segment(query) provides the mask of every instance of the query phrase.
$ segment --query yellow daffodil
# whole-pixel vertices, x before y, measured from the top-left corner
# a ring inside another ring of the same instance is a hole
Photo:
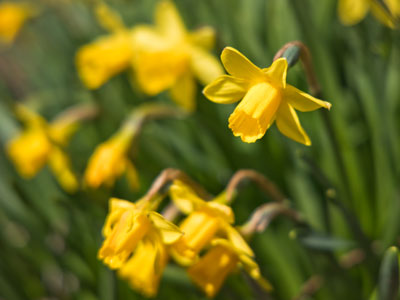
[[[227,239],[217,239],[213,241],[213,247],[193,265],[188,269],[188,273],[193,282],[201,288],[209,298],[214,297],[220,289],[227,276],[233,272],[239,267],[243,267],[245,271],[267,291],[270,291],[272,288],[269,282],[261,276],[260,270],[257,264],[254,260],[251,251],[249,254],[249,247],[246,242],[242,239],[239,233],[235,231],[234,236],[234,241]]]
[[[70,122],[67,120],[56,120],[48,124],[42,117],[22,106],[18,106],[16,110],[17,115],[26,125],[26,129],[7,144],[7,152],[9,156],[14,163],[19,173],[26,178],[32,178],[48,162],[52,170],[62,187],[69,192],[74,192],[78,187],[78,182],[75,175],[71,170],[70,161],[63,151],[61,147],[66,145],[71,134],[76,130],[77,126],[76,122]]]
[[[322,107],[330,109],[331,104],[313,97],[286,83],[286,77],[288,65],[285,58],[279,58],[268,68],[260,69],[251,62],[242,54],[235,49],[228,47],[223,50],[221,57],[222,62],[229,75],[222,75],[213,82],[206,86],[203,92],[206,97],[216,103],[226,104],[241,101],[229,118],[229,126],[235,136],[240,136],[243,142],[251,143],[262,137],[275,120],[278,128],[281,133],[298,142],[307,145],[311,145],[311,141],[301,126],[295,109],[305,112],[315,110]]]
[[[35,10],[30,4],[22,2],[9,2],[5,1],[5,2],[0,3],[0,41],[7,44],[11,44],[15,39],[18,33],[21,29],[25,22],[34,15],[37,14]]]
[[[383,0],[384,4],[388,8],[384,8],[379,1],[373,0],[339,0],[338,7],[338,11],[339,17],[341,21],[344,25],[354,25],[361,21],[367,14],[371,10],[375,17],[379,20],[384,24],[392,28],[395,26],[395,20],[400,17],[400,2],[397,0]]]
[[[92,42],[81,47],[78,51],[75,59],[79,77],[88,89],[97,89],[105,83],[112,77],[123,71],[129,67],[133,53],[133,45],[130,32],[124,25],[120,16],[102,1],[98,1],[95,7],[95,13],[100,25],[110,32],[110,34],[99,38]]]
[[[155,26],[137,26],[133,31],[132,39],[135,45],[134,57],[132,62],[138,84],[142,88],[144,92],[150,95],[155,95],[169,88],[172,99],[179,105],[189,111],[195,110],[195,103],[196,86],[194,78],[199,79],[202,84],[207,84],[223,73],[221,66],[215,57],[208,52],[214,44],[215,34],[213,29],[207,26],[192,33],[187,31],[179,14],[172,2],[166,1],[160,1],[156,8],[155,15]]]
[[[97,89],[106,82],[113,76],[121,72],[129,67],[132,56],[132,44],[130,36],[128,32],[122,31],[111,35],[102,37],[89,44],[85,45],[78,50],[76,57],[76,63],[79,76],[87,88],[92,89]]]
[[[182,265],[191,265],[198,257],[199,252],[213,239],[220,230],[224,230],[230,226],[234,221],[234,216],[230,207],[218,202],[218,198],[207,202],[198,197],[192,189],[179,180],[175,180],[169,191],[172,199],[179,209],[188,216],[179,226],[184,235],[177,243],[173,244],[170,248],[171,255]]]
[[[153,231],[154,236],[150,239],[144,239],[140,241],[133,255],[118,271],[119,276],[123,278],[129,282],[132,288],[142,293],[147,297],[154,297],[157,293],[160,279],[163,271],[168,261],[168,257],[167,250],[160,236]]]
[[[98,257],[112,269],[118,269],[125,265],[128,259],[132,254],[140,242],[144,243],[141,247],[147,248],[147,242],[154,244],[155,249],[156,253],[148,253],[153,255],[164,254],[158,251],[163,251],[164,244],[172,244],[181,238],[182,234],[178,227],[164,219],[161,215],[153,211],[153,203],[143,200],[133,203],[120,199],[112,198],[110,201],[110,211],[107,217],[103,231],[105,238],[103,244],[98,253]],[[135,285],[140,278],[139,274],[137,277],[130,272],[132,264],[138,266],[138,264],[144,268],[140,270],[146,271],[149,266],[150,261],[135,261],[135,255],[130,259],[133,259],[128,266],[121,271],[124,277],[130,277],[131,282],[135,281]],[[140,251],[137,255],[141,256]],[[154,277],[158,274],[153,273]],[[151,260],[155,263],[157,261]]]
[[[125,173],[132,188],[135,189],[139,186],[139,182],[136,169],[128,157],[128,152],[135,132],[123,129],[108,140],[97,147],[90,159],[84,176],[84,180],[87,185],[92,188],[97,188],[103,185],[112,186],[117,178],[121,176]]]

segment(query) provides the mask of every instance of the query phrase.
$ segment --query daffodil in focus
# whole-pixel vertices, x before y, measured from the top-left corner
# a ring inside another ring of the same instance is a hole
[[[90,158],[84,177],[85,184],[92,188],[99,188],[101,185],[112,186],[117,178],[125,174],[132,188],[136,189],[139,184],[138,175],[136,169],[128,156],[128,151],[130,148],[135,132],[127,129],[123,128],[107,141],[99,145],[93,154]]]
[[[379,1],[369,0],[339,0],[338,5],[338,12],[340,20],[344,25],[354,25],[358,23],[366,16],[369,11],[371,11],[375,17],[387,26],[393,28],[395,25],[396,19],[400,18],[400,1],[396,0],[383,0],[381,4]]]
[[[229,206],[219,203],[219,198],[207,202],[197,196],[197,194],[188,186],[176,179],[170,188],[170,195],[173,201],[180,211],[188,215],[182,222],[179,227],[184,234],[181,239],[170,247],[170,253],[179,264],[186,265],[191,265],[198,259],[198,255],[203,248],[210,243],[212,239],[216,236],[219,231],[228,229],[234,221],[234,217],[233,212]]]
[[[215,33],[211,27],[205,27],[193,32],[188,32],[175,6],[169,1],[160,1],[155,10],[155,26],[138,26],[132,30],[135,49],[132,62],[137,82],[144,92],[150,95],[155,95],[165,90],[169,90],[172,98],[178,105],[189,111],[193,111],[195,107],[196,86],[195,77],[203,84],[207,84],[223,73],[222,68],[216,58],[209,52],[214,45]]]
[[[1,3],[0,4],[0,42],[7,44],[11,44],[15,39],[25,22],[34,15],[36,14],[36,10],[30,4],[23,2],[10,2],[6,1]]]
[[[226,278],[230,274],[234,272],[241,266],[261,287],[267,291],[273,290],[270,283],[262,277],[259,267],[253,257],[254,255],[250,248],[237,231],[234,231],[226,240],[221,238],[213,240],[211,249],[194,264],[188,268],[188,273],[193,282],[200,287],[209,298],[213,297],[217,294]]]
[[[161,273],[166,263],[166,259],[165,245],[169,245],[175,242],[181,238],[182,232],[172,223],[164,219],[161,215],[154,211],[158,204],[158,199],[154,202],[143,199],[134,203],[124,200],[113,198],[110,201],[110,210],[103,229],[103,233],[105,239],[98,253],[98,258],[100,259],[112,269],[118,269],[121,276],[128,279],[132,286],[147,295],[153,295],[156,291]]]
[[[78,181],[71,168],[69,159],[61,148],[66,145],[70,137],[77,127],[76,122],[68,122],[68,120],[56,120],[50,123],[37,114],[23,106],[17,106],[16,111],[17,116],[25,123],[25,129],[17,136],[7,143],[7,152],[21,176],[25,178],[31,178],[36,175],[43,166],[48,163],[61,186],[68,192],[73,192],[77,190],[78,186]]]
[[[331,104],[313,97],[286,83],[286,77],[288,65],[285,58],[278,58],[269,68],[261,69],[256,66],[237,50],[226,46],[221,55],[221,59],[225,68],[230,75],[222,75],[205,87],[203,94],[212,101],[223,105],[240,101],[234,111],[229,118],[229,126],[235,136],[240,136],[243,142],[251,143],[263,137],[269,127],[275,121],[280,132],[293,140],[306,145],[311,145],[311,141],[301,125],[295,109],[303,112],[312,111],[321,108],[330,109]]]

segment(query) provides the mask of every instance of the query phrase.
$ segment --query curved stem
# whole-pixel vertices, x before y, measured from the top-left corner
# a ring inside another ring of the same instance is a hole
[[[262,174],[250,169],[244,169],[238,171],[233,175],[228,184],[226,188],[226,200],[229,204],[235,195],[239,186],[243,181],[248,179],[255,182],[268,196],[272,198],[272,200],[280,202],[285,200],[286,196],[281,192],[275,184]]]

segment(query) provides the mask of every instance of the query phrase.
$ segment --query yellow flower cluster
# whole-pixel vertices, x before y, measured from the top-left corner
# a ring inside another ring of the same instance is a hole
[[[70,192],[74,192],[78,189],[79,183],[71,168],[69,159],[63,150],[72,135],[76,130],[79,125],[73,120],[66,118],[59,119],[49,123],[42,117],[22,105],[16,107],[16,113],[26,127],[21,133],[10,141],[7,145],[7,152],[10,158],[14,163],[19,173],[26,178],[32,178],[47,162],[64,190]]]
[[[150,297],[156,294],[162,273],[170,257],[187,269],[188,274],[192,281],[204,291],[208,297],[214,297],[221,287],[227,276],[238,268],[242,268],[264,288],[270,291],[271,285],[262,277],[258,266],[254,259],[254,253],[240,234],[232,225],[234,221],[234,216],[231,208],[224,204],[224,194],[210,201],[206,201],[200,198],[191,187],[179,180],[175,180],[169,189],[170,197],[179,210],[187,216],[178,227],[156,212],[162,198],[158,195],[151,199],[144,198],[134,203],[114,198],[110,199],[110,210],[103,229],[104,241],[97,256],[112,269],[117,269],[120,276],[128,281],[133,288]]]

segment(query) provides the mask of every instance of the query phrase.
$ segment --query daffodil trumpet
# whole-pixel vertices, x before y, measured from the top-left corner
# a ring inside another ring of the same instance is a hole
[[[275,121],[280,132],[290,138],[305,145],[311,145],[311,141],[301,125],[295,109],[306,112],[322,108],[330,109],[331,104],[313,97],[286,83],[288,64],[286,58],[277,58],[269,68],[261,69],[256,66],[237,50],[226,46],[221,55],[221,60],[225,68],[230,75],[222,75],[203,89],[204,95],[212,101],[220,104],[239,103],[229,118],[229,125],[234,135],[240,137],[244,142],[251,143],[263,137],[267,130]]]

